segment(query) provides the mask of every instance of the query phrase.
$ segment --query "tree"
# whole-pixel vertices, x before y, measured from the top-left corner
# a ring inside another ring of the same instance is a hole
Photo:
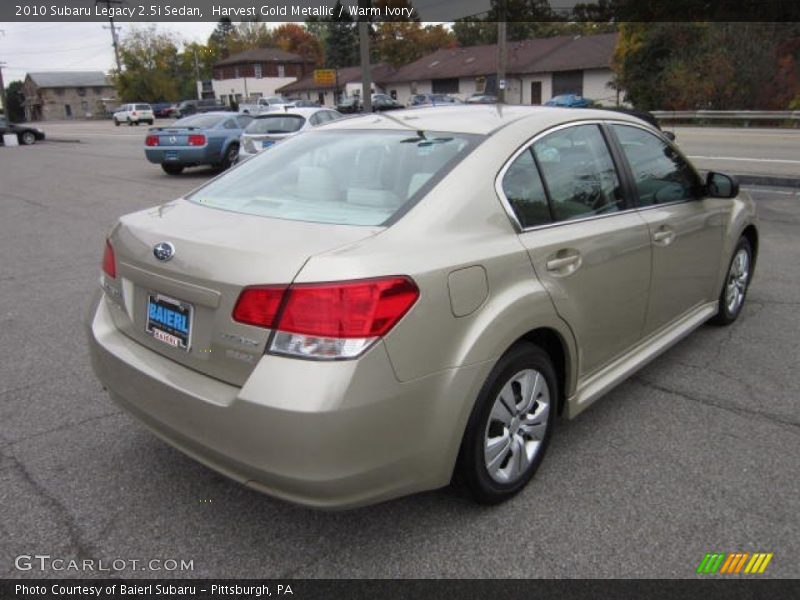
[[[7,104],[6,109],[6,116],[10,122],[20,122],[25,120],[24,104],[23,82],[18,80],[10,82],[5,91]]]
[[[326,27],[325,44],[325,65],[330,68],[340,68],[352,66],[359,64],[359,45],[357,25],[347,11],[342,11],[342,16],[338,17],[342,4],[337,0],[334,10],[335,19],[324,23]]]
[[[120,57],[124,67],[122,72],[114,74],[115,84],[118,96],[123,101],[132,101],[143,100],[151,102],[176,101],[180,99],[184,80],[193,78],[193,70],[187,73],[182,69],[177,46],[182,42],[171,33],[158,31],[155,25],[145,28],[132,28],[120,44]]]
[[[430,25],[423,27],[419,22],[411,21],[403,22],[381,22],[376,25],[374,38],[372,44],[376,62],[386,62],[396,66],[409,63],[442,48],[449,48],[457,46],[456,36],[442,25]]]
[[[235,28],[229,17],[222,17],[213,32],[209,37],[207,45],[217,58],[227,58],[230,54],[230,44]]]
[[[272,31],[272,40],[275,45],[285,51],[297,54],[319,66],[323,64],[324,57],[323,46],[319,39],[312,34],[307,28],[295,23],[284,23]]]

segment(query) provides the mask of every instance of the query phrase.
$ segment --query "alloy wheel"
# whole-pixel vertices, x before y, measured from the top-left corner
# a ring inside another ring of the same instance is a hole
[[[746,248],[740,248],[737,252],[732,261],[727,280],[725,300],[727,310],[730,315],[735,315],[740,309],[743,304],[749,278],[750,268],[750,256]]]

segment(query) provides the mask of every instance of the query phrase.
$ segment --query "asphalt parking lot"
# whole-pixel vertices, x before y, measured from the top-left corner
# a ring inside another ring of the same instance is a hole
[[[82,139],[82,143],[50,142],[0,152],[0,577],[89,576],[93,573],[18,571],[13,564],[16,556],[42,554],[69,559],[192,560],[194,570],[181,572],[124,570],[124,576],[284,577],[691,577],[706,552],[774,552],[765,577],[800,577],[800,374],[796,341],[800,327],[800,190],[756,187],[762,239],[757,272],[741,319],[731,328],[702,327],[574,421],[559,423],[547,458],[532,485],[506,505],[482,508],[447,488],[349,512],[323,513],[296,507],[253,492],[206,469],[164,444],[111,403],[91,373],[82,323],[90,295],[97,285],[104,236],[119,215],[169,200],[204,182],[214,171],[194,170],[173,178],[143,159],[142,142],[146,128],[114,128],[111,122],[53,126],[56,137]]]

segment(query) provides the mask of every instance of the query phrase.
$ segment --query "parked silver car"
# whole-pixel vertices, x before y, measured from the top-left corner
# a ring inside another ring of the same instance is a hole
[[[257,115],[244,131],[241,136],[239,146],[239,160],[248,158],[284,139],[306,130],[344,117],[340,113],[332,109],[316,107],[308,108],[298,107]]]
[[[113,399],[163,439],[203,463],[255,489],[304,505],[329,508],[357,506],[460,481],[483,503],[499,502],[522,490],[544,458],[557,413],[575,417],[615,385],[703,323],[730,324],[740,314],[755,265],[759,242],[753,203],[729,176],[711,172],[704,181],[676,147],[655,129],[631,115],[585,109],[477,105],[412,110],[344,119],[280,143],[176,201],[121,217],[106,241],[101,283],[88,323],[92,365]]]

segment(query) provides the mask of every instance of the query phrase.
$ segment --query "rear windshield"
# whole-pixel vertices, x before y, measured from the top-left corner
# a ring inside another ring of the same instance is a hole
[[[273,133],[278,134],[295,132],[301,129],[305,121],[304,117],[297,115],[282,115],[267,116],[254,119],[247,127],[245,132],[249,134],[266,134]]]
[[[175,127],[186,127],[211,128],[217,125],[228,116],[223,115],[219,115],[197,114],[177,120],[172,126]]]
[[[151,105],[147,104],[139,104],[135,105],[135,110],[139,110],[144,111],[151,110]]]
[[[459,162],[478,144],[482,136],[457,133],[372,130],[331,130],[306,133],[289,138],[252,158],[188,196],[189,201],[212,207],[247,214],[291,220],[338,224],[373,226],[384,224],[410,205]]]

